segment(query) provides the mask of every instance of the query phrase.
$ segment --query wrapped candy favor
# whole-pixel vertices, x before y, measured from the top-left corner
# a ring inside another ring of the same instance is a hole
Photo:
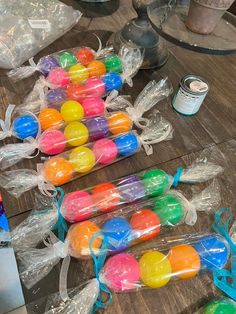
[[[120,53],[120,57],[122,64],[122,72],[120,73],[115,72],[101,73],[97,73],[96,69],[89,71],[84,65],[75,65],[70,68],[77,67],[68,72],[60,68],[53,69],[46,78],[42,77],[37,81],[31,93],[26,98],[23,105],[19,109],[21,112],[26,111],[30,111],[34,112],[48,104],[56,103],[67,100],[74,100],[80,102],[85,98],[90,97],[102,97],[114,90],[120,91],[124,83],[128,83],[129,87],[133,85],[132,78],[138,71],[142,63],[143,57],[141,51],[137,48],[133,48],[122,46]],[[64,75],[58,74],[58,70],[63,71]],[[77,68],[78,67],[82,67],[82,70]]]
[[[193,184],[207,181],[219,175],[223,170],[224,158],[222,155],[218,155],[219,151],[214,149],[205,149],[202,153],[187,169],[178,168],[176,174],[173,176],[160,169],[150,169],[110,182],[103,182],[95,186],[82,190],[78,190],[66,194],[63,200],[60,210],[65,219],[72,223],[76,222],[116,210],[121,206],[134,203],[136,201],[153,197],[156,197],[166,193],[170,188],[172,186],[177,187],[179,182]]]
[[[97,51],[95,51],[91,48],[87,47],[78,47],[64,50],[53,53],[44,57],[40,58],[37,64],[33,61],[33,58],[29,59],[29,65],[19,67],[9,71],[8,76],[16,81],[29,77],[35,72],[39,72],[45,76],[45,77],[49,76],[53,77],[57,76],[66,77],[67,76],[66,71],[73,77],[73,73],[78,73],[86,75],[85,65],[88,70],[90,76],[104,75],[107,72],[116,72],[118,73],[122,72],[122,61],[118,55],[111,54],[114,48],[110,47],[102,48],[102,44],[99,38],[95,35],[97,38],[99,43],[99,47]],[[91,75],[93,71],[93,75]]]
[[[136,153],[143,147],[148,155],[152,154],[153,150],[151,145],[172,138],[173,129],[169,122],[157,114],[150,117],[149,125],[139,135],[136,131],[132,131],[108,138],[98,140],[93,143],[78,147],[50,158],[38,166],[38,171],[25,169],[21,169],[5,172],[0,175],[0,185],[14,195],[19,196],[24,192],[32,189],[38,186],[42,193],[48,194],[48,191],[54,190],[54,187],[62,185],[87,173],[113,163]]]
[[[219,206],[220,200],[220,195],[215,185],[211,185],[189,201],[180,192],[170,192],[163,196],[160,196],[148,201],[146,200],[129,207],[125,207],[112,213],[102,215],[94,219],[88,220],[72,225],[69,230],[64,244],[53,237],[52,242],[43,249],[30,249],[20,254],[20,259],[24,261],[24,272],[25,276],[30,277],[30,285],[26,281],[26,286],[30,287],[36,283],[49,273],[50,267],[57,264],[61,258],[65,258],[66,264],[70,256],[80,259],[91,258],[90,241],[92,241],[93,254],[97,256],[102,256],[105,250],[106,254],[111,254],[118,253],[138,243],[149,240],[157,236],[166,228],[175,227],[184,222],[193,226],[197,219],[197,211],[209,212],[214,210]],[[37,255],[37,263],[34,262]],[[38,265],[41,265],[38,271]],[[31,259],[27,258],[31,255]],[[39,270],[39,275],[36,274]]]
[[[167,78],[157,82],[151,80],[139,95],[133,105],[126,99],[120,96],[110,101],[110,105],[113,104],[117,107],[125,106],[124,111],[117,111],[101,116],[92,117],[78,121],[81,116],[82,110],[79,104],[66,108],[65,102],[61,109],[61,113],[63,120],[67,122],[56,128],[55,127],[44,130],[35,140],[26,138],[23,144],[19,143],[9,144],[0,148],[0,169],[5,169],[24,158],[29,158],[34,154],[36,150],[48,155],[54,155],[59,154],[71,148],[83,145],[112,135],[116,135],[130,131],[134,125],[140,128],[146,127],[150,123],[148,119],[143,117],[144,113],[154,107],[158,102],[171,94],[172,88]],[[44,117],[39,113],[39,120],[43,129],[54,121],[47,116]],[[86,109],[88,113],[89,108]],[[45,109],[48,111],[51,109]]]

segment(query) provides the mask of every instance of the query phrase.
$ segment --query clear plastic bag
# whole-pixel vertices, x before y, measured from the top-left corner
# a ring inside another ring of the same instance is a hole
[[[87,173],[108,165],[137,153],[143,147],[148,155],[153,153],[152,144],[158,143],[162,141],[171,139],[173,131],[171,124],[157,113],[150,118],[150,124],[139,134],[133,131],[109,138],[99,140],[93,143],[78,147],[50,158],[42,164],[38,165],[38,171],[25,169],[21,169],[3,172],[0,176],[0,185],[6,189],[10,193],[16,196],[20,196],[21,194],[38,186],[41,192],[50,195],[49,191],[55,190],[54,186],[60,186]]]
[[[236,302],[228,298],[224,297],[221,298],[217,300],[214,300],[210,302],[198,310],[195,314],[214,314],[218,313],[227,314],[236,314]]]
[[[94,255],[99,256],[106,254],[111,254],[118,253],[138,243],[149,240],[159,235],[161,231],[168,227],[175,227],[184,222],[191,225],[195,224],[197,217],[197,211],[213,212],[219,206],[220,200],[220,194],[216,184],[212,184],[198,195],[189,201],[181,193],[174,191],[170,192],[165,195],[141,202],[129,207],[124,207],[119,210],[112,213],[102,215],[94,219],[88,220],[72,225],[69,230],[64,244],[53,237],[53,241],[44,249],[32,250],[30,249],[20,254],[20,260],[24,266],[24,269],[22,277],[26,287],[31,287],[35,284],[50,272],[52,264],[56,265],[60,258],[66,258],[63,268],[67,269],[70,256],[80,259],[91,258],[91,246]],[[37,272],[40,264],[40,277]],[[45,274],[41,278],[41,273]],[[65,278],[63,273],[62,278]]]
[[[3,170],[15,164],[24,158],[32,158],[36,150],[36,155],[40,152],[49,155],[56,155],[74,147],[77,147],[100,139],[130,131],[135,123],[135,127],[144,128],[148,126],[149,120],[143,117],[143,114],[157,104],[161,100],[169,96],[172,91],[171,85],[167,78],[158,82],[150,81],[137,98],[133,106],[128,100],[121,96],[109,101],[110,106],[114,108],[118,108],[124,106],[124,111],[109,112],[105,115],[92,117],[78,121],[78,112],[74,111],[69,114],[65,110],[63,105],[61,109],[62,119],[68,123],[59,123],[60,127],[54,127],[47,129],[37,136],[35,140],[32,138],[26,138],[23,144],[19,143],[9,144],[0,148],[0,169]],[[45,128],[45,123],[39,113],[39,119],[43,128]],[[86,109],[88,114],[89,108]],[[75,108],[78,107],[76,103]]]
[[[81,16],[81,12],[77,11],[61,2],[56,0],[49,1],[47,0],[36,0],[38,1],[24,0],[19,1],[17,0],[1,0],[0,5],[0,22],[1,26],[0,35],[0,53],[1,57],[0,66],[2,68],[9,69],[14,68],[19,66],[72,28],[79,20]]]
[[[50,76],[46,78],[40,76],[33,89],[24,101],[24,104],[19,107],[19,112],[29,111],[36,112],[40,110],[40,108],[47,106],[48,102],[50,104],[61,102],[63,100],[73,100],[81,103],[86,97],[103,97],[114,90],[120,90],[125,82],[130,86],[133,86],[132,78],[138,71],[142,63],[143,57],[141,51],[137,48],[133,48],[122,46],[120,53],[120,58],[122,61],[122,73],[111,72],[100,76],[83,76],[81,82],[75,83],[75,79],[73,79],[73,84],[69,78],[69,72],[67,72],[62,69],[54,69]],[[59,70],[65,71],[67,79],[63,76],[53,72],[59,71]],[[70,77],[80,77],[80,71],[75,71],[77,72]],[[85,73],[88,73],[87,68],[84,69]],[[52,74],[54,74],[53,79],[51,79]]]

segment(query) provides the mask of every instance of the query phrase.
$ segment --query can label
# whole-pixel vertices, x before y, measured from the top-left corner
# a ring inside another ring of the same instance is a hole
[[[204,95],[192,95],[186,92],[180,87],[173,101],[173,106],[175,110],[183,114],[188,115],[192,115],[198,112],[202,103],[206,96],[206,94]]]
[[[209,89],[208,86],[207,82],[202,79],[199,77],[191,75],[187,75],[181,80],[179,88],[176,93],[172,103],[174,109],[178,112],[185,115],[193,115],[197,113],[206,96]]]

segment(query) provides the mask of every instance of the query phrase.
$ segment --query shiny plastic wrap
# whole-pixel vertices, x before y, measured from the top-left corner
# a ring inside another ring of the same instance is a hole
[[[218,314],[216,313],[223,314],[236,314],[236,302],[226,297],[223,297],[217,300],[214,300],[208,303],[199,309],[195,314]]]
[[[206,149],[201,154],[190,166],[185,169],[178,168],[176,174],[173,176],[160,169],[150,169],[124,177],[114,181],[108,182],[103,182],[95,186],[82,190],[78,190],[66,194],[62,202],[62,205],[60,210],[65,219],[73,223],[94,217],[104,213],[110,212],[116,210],[121,206],[134,203],[136,201],[159,196],[167,192],[170,188],[172,186],[176,187],[179,182],[188,183],[201,183],[214,178],[223,172],[225,164],[224,156],[215,148],[213,149]]]
[[[23,281],[27,287],[31,287],[44,277],[50,272],[52,265],[56,265],[62,257],[68,260],[70,256],[80,259],[91,258],[91,240],[93,253],[97,256],[101,256],[105,254],[111,254],[118,253],[138,243],[149,240],[159,235],[166,228],[175,227],[184,222],[193,226],[197,219],[197,211],[213,212],[219,206],[220,200],[220,194],[216,184],[212,184],[207,188],[193,198],[193,203],[185,198],[182,193],[174,191],[152,199],[140,202],[135,205],[123,208],[112,213],[102,215],[99,217],[71,225],[64,243],[53,238],[53,242],[49,243],[47,248],[41,249],[30,249],[20,254],[20,260],[24,266],[22,276]],[[39,264],[40,266],[39,276],[38,274]]]
[[[19,112],[31,111],[36,112],[49,104],[61,102],[67,100],[73,100],[79,102],[88,97],[103,97],[114,90],[120,90],[125,82],[130,86],[133,86],[132,78],[138,71],[142,63],[143,57],[141,51],[137,48],[133,48],[122,46],[119,56],[122,61],[122,72],[120,73],[112,72],[101,75],[92,75],[97,73],[93,70],[90,74],[85,66],[83,71],[77,70],[69,76],[69,72],[65,71],[66,75],[66,80],[63,75],[53,74],[60,69],[54,69],[47,78],[41,76],[36,83],[33,89],[24,101],[24,104],[19,107]]]
[[[34,153],[41,152],[48,155],[57,155],[73,147],[77,147],[100,139],[130,131],[134,125],[139,128],[144,128],[149,125],[149,120],[142,115],[151,109],[161,100],[169,96],[172,91],[171,85],[167,78],[157,82],[151,80],[139,95],[133,106],[125,97],[119,96],[110,101],[110,105],[114,104],[117,108],[124,106],[124,111],[118,111],[107,113],[101,117],[101,115],[92,117],[94,112],[89,111],[89,107],[85,108],[90,117],[78,121],[86,111],[78,104],[71,103],[67,102],[61,107],[61,111],[56,113],[62,117],[58,121],[58,128],[54,123],[51,126],[52,119],[39,113],[40,126],[45,131],[39,132],[35,140],[31,137],[24,139],[24,143],[10,144],[4,146],[0,148],[0,169],[3,170],[15,164],[24,158],[31,158]],[[52,128],[44,129],[49,126]],[[96,105],[96,110],[99,108]]]
[[[19,67],[8,72],[8,76],[15,81],[21,80],[25,78],[30,77],[33,73],[38,72],[42,73],[45,77],[49,76],[49,80],[50,82],[53,76],[55,81],[55,75],[60,76],[64,75],[66,77],[65,72],[68,72],[74,80],[76,70],[81,73],[86,72],[85,65],[88,70],[89,74],[95,74],[92,76],[95,76],[109,72],[115,72],[119,73],[122,72],[122,61],[118,55],[112,54],[113,48],[109,47],[103,49],[100,39],[95,35],[97,38],[99,43],[99,47],[97,51],[95,51],[91,48],[87,47],[78,47],[64,50],[53,53],[44,57],[40,58],[36,65],[32,57],[29,61],[29,65]]]
[[[91,295],[92,300],[94,295],[99,295],[97,302],[101,302],[101,291],[109,293],[111,301],[111,292],[126,292],[142,288],[160,288],[178,280],[184,280],[192,278],[196,276],[201,272],[213,272],[224,267],[228,262],[230,251],[227,241],[220,235],[212,233],[207,234],[195,234],[171,237],[161,239],[147,250],[139,250],[137,246],[135,250],[119,253],[99,261],[94,252],[94,242],[98,240],[97,238],[91,239],[90,244],[90,248],[94,258],[96,279],[92,279],[84,289],[80,293],[85,300]],[[26,253],[20,259],[21,270],[20,273],[21,278],[25,285],[29,287],[42,278],[43,271],[38,271],[44,260],[41,255],[36,254],[32,255]],[[66,292],[65,287],[60,286],[60,293],[63,300],[67,301],[64,306],[71,304],[75,308],[76,297],[70,299]],[[57,258],[53,254],[55,250],[43,256],[53,261]],[[62,301],[60,306],[57,310],[54,303],[54,312],[48,313],[60,313],[63,307]],[[81,304],[86,304],[81,298],[77,298]],[[47,273],[52,265],[47,264]],[[81,308],[78,303],[76,309]],[[92,307],[85,313],[92,311]],[[87,304],[91,307],[91,301]],[[66,274],[61,274],[62,277]]]
[[[19,66],[72,28],[79,20],[81,16],[81,12],[77,11],[61,2],[56,0],[39,0],[35,1],[29,0],[10,0],[0,0],[0,22],[1,26],[0,35],[0,53],[1,57],[0,64],[0,68],[10,69]]]
[[[152,145],[172,138],[173,129],[170,123],[158,114],[150,117],[149,124],[139,135],[136,131],[132,131],[108,138],[98,140],[93,143],[78,147],[55,156],[51,157],[42,164],[38,165],[38,170],[21,169],[3,172],[0,176],[0,185],[6,189],[10,193],[16,196],[20,196],[21,194],[38,186],[41,192],[47,194],[55,189],[55,186],[60,186],[87,173],[128,157],[138,152],[143,147],[148,155],[153,154],[153,149]]]

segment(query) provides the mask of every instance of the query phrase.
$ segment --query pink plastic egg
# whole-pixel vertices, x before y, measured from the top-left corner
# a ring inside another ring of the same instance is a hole
[[[105,93],[105,85],[101,79],[94,77],[92,77],[87,80],[84,86],[85,87],[86,95],[89,96],[93,96],[102,97]]]
[[[127,253],[121,253],[109,258],[105,264],[100,278],[115,292],[122,292],[127,290],[134,289],[140,277],[140,269],[138,263],[134,257]]]
[[[99,97],[89,97],[84,99],[83,98],[82,103],[81,103],[84,109],[85,115],[87,117],[103,115],[105,110],[104,101]]]
[[[73,222],[77,222],[88,219],[89,218],[93,211],[93,202],[92,198],[87,192],[81,191],[77,191],[70,193],[65,196],[62,206],[62,211],[61,209],[62,214],[66,220],[73,223]]]
[[[49,155],[55,155],[60,153],[64,151],[66,146],[66,140],[64,135],[63,132],[60,131],[55,129],[48,129],[42,133],[39,139],[39,148],[41,152],[46,154]]]
[[[69,84],[70,81],[68,72],[61,68],[56,68],[51,70],[47,78],[49,82],[57,87],[63,87],[68,84]]]
[[[96,159],[96,161],[100,163],[101,164],[109,164],[113,162],[116,158],[118,153],[118,150],[116,144],[111,140],[106,138],[104,139],[97,140],[93,146],[93,149],[92,149]]]

